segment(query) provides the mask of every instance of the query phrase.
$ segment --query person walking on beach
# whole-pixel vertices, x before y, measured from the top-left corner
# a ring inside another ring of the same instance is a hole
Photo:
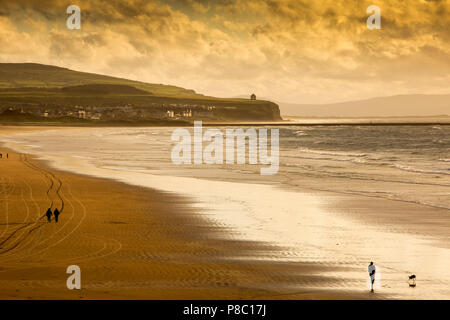
[[[51,220],[52,212],[50,208],[49,208],[46,213],[46,215],[49,223]]]
[[[368,265],[368,270],[371,281],[371,292],[374,292],[373,285],[374,285],[376,269],[375,264],[374,266],[373,262],[370,262],[369,267]]]
[[[60,213],[58,209],[56,208],[55,207],[54,214],[53,212],[55,219],[56,224],[58,221],[58,217]]]

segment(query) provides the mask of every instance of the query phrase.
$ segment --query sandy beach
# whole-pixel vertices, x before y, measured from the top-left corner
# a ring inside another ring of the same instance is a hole
[[[445,297],[448,293],[445,278],[447,262],[450,258],[446,232],[450,226],[445,216],[449,209],[352,193],[293,188],[293,182],[280,188],[263,181],[244,182],[238,169],[236,176],[228,175],[228,181],[216,181],[206,174],[202,179],[175,175],[168,170],[162,175],[154,174],[154,170],[119,170],[110,164],[95,166],[86,159],[64,155],[59,157],[51,148],[53,136],[66,134],[74,139],[84,139],[84,134],[93,142],[102,131],[87,128],[64,132],[51,128],[52,132],[45,134],[50,149],[45,155],[33,149],[33,155],[2,148],[2,153],[10,156],[1,160],[2,208],[0,246],[0,274],[1,298],[9,299],[365,299],[404,298],[423,299],[433,297]],[[72,264],[80,265],[82,272],[82,290],[67,291],[65,269]],[[377,283],[375,295],[367,291],[367,263],[374,258],[383,278]],[[47,223],[43,214],[52,201],[55,208],[65,206],[58,223]],[[410,273],[417,273],[422,285],[414,289],[408,288],[407,278]],[[35,143],[28,139],[21,145],[14,145],[16,150],[24,150]],[[2,127],[2,135],[17,133],[18,128]],[[127,144],[116,135],[114,140],[118,148]],[[152,167],[165,167],[153,161]],[[36,154],[51,161],[38,160]],[[26,130],[47,130],[43,128],[27,128]],[[71,143],[73,150],[81,141]],[[203,171],[194,174],[200,178]]]
[[[54,169],[28,155],[1,148],[3,155],[8,154],[8,158],[1,159],[1,203],[2,213],[0,219],[0,299],[293,299],[340,298],[356,296],[352,294],[338,294],[332,291],[288,289],[293,284],[340,282],[321,274],[330,267],[306,263],[265,262],[249,258],[281,249],[256,242],[228,240],[222,236],[226,231],[223,227],[206,223],[191,206],[190,200],[179,196],[108,180],[73,174]],[[66,287],[66,267],[72,264],[80,266],[82,273],[82,289],[70,291]],[[58,208],[64,206],[58,223],[48,223],[43,215],[52,202]],[[1,128],[3,133],[7,130],[14,132],[16,128],[9,129]]]

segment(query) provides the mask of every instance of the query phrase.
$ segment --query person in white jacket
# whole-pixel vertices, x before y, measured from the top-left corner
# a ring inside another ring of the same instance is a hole
[[[371,292],[374,292],[373,287],[375,279],[376,268],[372,261],[371,263],[370,261],[369,267],[368,265],[368,270],[371,281]]]

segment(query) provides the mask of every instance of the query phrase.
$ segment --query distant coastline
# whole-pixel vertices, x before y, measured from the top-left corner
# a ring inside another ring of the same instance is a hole
[[[203,126],[281,126],[333,126],[337,125],[358,126],[399,126],[406,125],[410,126],[433,125],[450,125],[450,117],[400,117],[378,118],[310,118],[286,117],[286,119],[281,121],[219,121],[203,120]],[[48,127],[188,127],[192,126],[196,119],[190,120],[173,120],[125,121],[102,121],[88,120],[66,119],[43,119],[36,121],[5,120],[0,117],[0,126],[21,126],[25,127],[29,126]]]

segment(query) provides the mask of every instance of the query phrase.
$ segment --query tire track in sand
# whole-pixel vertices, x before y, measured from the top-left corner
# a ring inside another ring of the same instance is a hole
[[[62,181],[52,173],[40,168],[37,166],[32,164],[27,161],[26,155],[21,155],[20,160],[23,164],[47,178],[49,181],[49,187],[46,192],[48,197],[51,202],[51,208],[55,202],[51,196],[51,191],[56,184],[53,179],[58,180],[58,186],[56,192],[55,192],[60,199],[62,205],[61,212],[62,214],[64,207],[64,200],[61,194]],[[4,253],[8,252],[19,246],[21,244],[24,246],[33,241],[36,237],[33,238],[29,237],[31,235],[42,227],[47,224],[46,222],[41,220],[47,216],[43,213],[40,217],[38,213],[38,219],[33,223],[20,227],[20,229],[25,228],[29,228],[24,238],[20,240],[14,245],[6,250],[0,252],[0,256],[3,257],[7,256],[9,257],[12,255],[4,255]],[[72,212],[71,218],[60,228],[48,238],[41,242],[34,241],[35,244],[33,248],[46,242],[67,225],[74,216],[74,212]],[[32,194],[32,189],[30,185],[25,181],[23,182],[27,184],[30,191],[30,196],[32,200],[36,205],[38,207],[36,202]],[[22,257],[18,253],[12,254],[18,257],[16,258]],[[7,241],[8,240],[12,237],[8,237]],[[25,241],[28,240],[28,243]]]
[[[19,236],[25,235],[22,239],[18,238],[15,243],[13,241],[13,245],[7,249],[0,252],[0,257],[11,256],[3,254],[7,253],[24,243],[28,237],[29,241],[30,242],[37,237],[37,235],[33,238],[30,239],[30,235],[34,235],[33,233],[44,225],[41,221],[45,216],[45,213],[39,216],[40,208],[33,196],[33,192],[31,187],[27,181],[22,180],[27,186],[30,192],[30,196],[31,200],[35,205],[38,211],[38,218],[34,221],[17,228],[5,239],[0,243],[0,248],[4,247],[5,243],[12,239],[17,232],[23,229]],[[27,156],[20,153],[20,160],[23,164],[29,168],[38,172],[49,180],[49,185],[46,193],[51,203],[49,208],[53,208],[54,201],[50,194],[55,184],[53,179],[54,175],[53,174],[49,175],[46,171],[41,169],[27,161]],[[62,182],[58,177],[59,184],[56,193],[61,200],[62,206],[61,212],[63,211],[64,201],[60,194],[60,190],[62,186]],[[22,193],[22,200],[25,204],[27,206],[27,210],[29,210],[25,200],[23,197],[23,190]],[[38,244],[38,241],[35,241],[35,248]],[[27,232],[25,231],[29,228]]]
[[[24,222],[23,221],[24,225],[15,229],[11,234],[0,243],[0,248],[6,247],[4,244],[11,245],[9,248],[2,251],[0,251],[0,256],[2,259],[11,255],[3,255],[8,252],[16,248],[24,242],[30,232],[30,230],[26,233],[27,229],[32,227],[40,221],[39,215],[40,209],[35,199],[34,199],[31,186],[24,180],[20,179],[28,188],[30,192],[30,199],[34,204],[35,207],[38,214],[38,219],[33,222],[27,222],[27,220],[30,215],[30,206],[29,208],[26,198],[25,200],[23,189],[21,189],[21,199],[23,203],[26,208],[27,212]],[[13,237],[20,231],[17,237]],[[23,237],[21,240],[21,235]],[[9,240],[13,240],[9,242]]]
[[[8,199],[13,192],[15,191],[16,187],[15,183],[13,181],[10,177],[6,177],[9,179],[11,186],[12,184],[11,190],[7,191],[5,191],[4,185],[2,182],[2,191],[0,194],[4,195],[3,199],[1,200],[5,202],[5,211],[6,217],[5,228],[2,233],[1,232],[0,238],[2,238],[9,228],[9,214]],[[2,181],[4,178],[5,177],[2,177]]]

